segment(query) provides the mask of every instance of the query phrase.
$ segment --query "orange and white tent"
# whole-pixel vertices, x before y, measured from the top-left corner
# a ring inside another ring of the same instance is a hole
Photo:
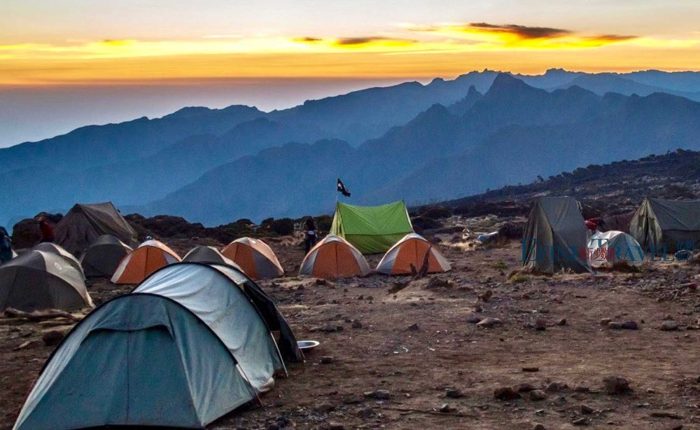
[[[138,284],[158,269],[181,260],[177,253],[166,245],[156,240],[147,240],[123,258],[111,279],[111,282],[117,284]]]
[[[235,263],[251,278],[255,280],[282,276],[284,271],[277,257],[272,249],[262,240],[244,237],[235,240],[225,247],[222,251],[223,255]]]
[[[422,269],[427,257],[427,273],[436,273],[449,271],[451,268],[450,264],[431,243],[421,236],[414,233],[410,233],[402,238],[401,240],[391,247],[380,261],[377,267],[377,272],[392,275],[410,275]]]
[[[328,235],[313,247],[305,257],[300,268],[300,275],[307,275],[322,278],[332,279],[357,276],[365,276],[370,272],[370,268],[366,260],[360,251],[347,241],[339,236],[332,235]]]

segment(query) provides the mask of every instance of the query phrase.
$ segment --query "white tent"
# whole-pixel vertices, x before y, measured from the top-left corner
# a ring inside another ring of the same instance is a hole
[[[588,258],[590,266],[595,268],[606,267],[612,267],[615,263],[623,261],[631,265],[637,266],[642,264],[644,259],[644,253],[639,243],[629,234],[619,231],[608,231],[606,232],[597,232],[591,236],[588,242]]]
[[[278,370],[286,371],[283,361],[274,339],[264,320],[241,288],[230,278],[222,272],[223,268],[217,269],[204,264],[192,263],[182,263],[166,267],[156,272],[137,287],[133,292],[155,294],[169,298],[184,306],[195,314],[215,332],[236,358],[243,371],[253,386],[259,391],[267,391],[274,383],[273,374]]]

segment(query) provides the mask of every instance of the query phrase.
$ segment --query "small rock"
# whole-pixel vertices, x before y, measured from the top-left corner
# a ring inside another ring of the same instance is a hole
[[[323,364],[329,364],[333,362],[334,360],[332,356],[322,356],[320,359],[320,363]]]
[[[439,412],[446,413],[453,412],[455,409],[448,404],[446,402],[444,405],[443,403],[439,409],[438,408]]]
[[[345,430],[345,426],[342,424],[334,422],[329,422],[326,426],[325,428],[328,430]]]
[[[483,319],[478,323],[476,324],[478,327],[487,328],[492,328],[494,327],[502,324],[501,320],[497,318],[488,317]]]
[[[533,430],[546,430],[545,426],[543,424],[539,423],[535,423],[532,429]]]
[[[479,299],[484,302],[488,302],[491,297],[492,297],[493,293],[491,290],[488,290],[483,293],[479,295]]]
[[[541,318],[537,318],[534,324],[534,326],[535,330],[540,331],[545,331],[547,327],[547,321]]]
[[[333,332],[339,332],[343,330],[343,326],[338,324],[329,323],[322,326],[315,327],[310,329],[310,331],[315,332],[319,331],[324,332],[330,333]]]
[[[419,331],[420,329],[419,325],[416,323],[415,323],[411,325],[407,328],[407,330],[412,331]]]
[[[358,320],[354,320],[352,323],[352,328],[357,329],[359,329],[363,327],[362,323]]]
[[[567,319],[565,318],[561,318],[557,323],[558,326],[566,326],[567,324]]]
[[[357,416],[363,419],[368,419],[374,417],[376,414],[372,408],[366,407],[368,408],[364,408],[360,409],[357,413]]]
[[[632,390],[630,384],[628,380],[622,377],[616,376],[608,376],[603,379],[603,381],[606,393],[613,395],[617,395],[630,393]]]
[[[591,407],[587,405],[583,404],[580,406],[580,410],[582,414],[588,415],[593,414],[595,410]]]
[[[447,288],[451,288],[453,286],[453,282],[449,280],[442,279],[437,277],[432,277],[428,282],[425,287],[427,289]]]
[[[324,279],[320,278],[319,278],[315,280],[315,284],[320,286],[323,285],[327,285],[328,283],[328,281]]]
[[[333,411],[335,408],[335,406],[329,403],[323,403],[314,408],[316,411],[322,413],[327,413]]]
[[[505,401],[509,400],[513,400],[521,398],[521,395],[514,390],[510,387],[501,387],[494,390],[494,398]]]
[[[464,396],[464,395],[461,390],[454,388],[447,388],[445,392],[445,396],[448,398],[460,398]]]
[[[476,324],[480,322],[483,318],[477,314],[473,313],[471,313],[467,315],[466,319],[467,323],[472,324]]]
[[[535,388],[532,384],[526,383],[520,383],[517,388],[517,392],[521,393],[525,393],[530,392],[535,390]]]
[[[680,328],[677,322],[672,320],[666,320],[661,324],[660,329],[660,330],[665,331],[676,331]]]
[[[680,415],[672,412],[664,411],[655,411],[650,413],[650,416],[656,418],[660,418],[679,419],[683,419],[683,416]]]
[[[606,327],[604,326],[608,326],[609,323],[613,321],[609,318],[604,318],[600,320],[600,325]]]
[[[65,336],[66,332],[62,330],[51,330],[46,332],[42,335],[42,339],[45,345],[50,346],[54,346],[60,343]]]
[[[522,370],[523,372],[532,373],[537,372],[539,371],[539,367],[529,366],[531,367],[523,367]]]
[[[13,349],[13,351],[16,351],[35,347],[40,345],[40,342],[37,340],[29,340],[22,343],[18,346]]]
[[[575,392],[580,393],[588,393],[590,392],[590,388],[586,386],[582,385],[579,385],[574,388],[574,390]]]
[[[389,400],[391,396],[391,394],[388,390],[378,389],[379,390],[369,391],[364,393],[364,397],[371,398],[377,400]]]
[[[568,389],[569,388],[567,384],[562,382],[552,381],[554,382],[549,383],[545,389],[546,392],[551,393],[555,393],[564,391]]]
[[[575,426],[588,426],[590,422],[591,421],[587,418],[585,417],[581,417],[573,420],[572,423]]]
[[[608,323],[607,327],[614,330],[638,330],[638,324],[634,321],[628,321],[622,322],[612,321]]]
[[[541,401],[547,399],[547,395],[544,391],[540,390],[534,390],[529,393],[529,396],[530,400],[535,401]]]

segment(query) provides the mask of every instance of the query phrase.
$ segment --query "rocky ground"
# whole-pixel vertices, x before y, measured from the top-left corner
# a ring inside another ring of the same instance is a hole
[[[212,429],[371,428],[563,429],[576,427],[630,429],[700,429],[700,291],[700,264],[653,261],[638,272],[604,272],[593,275],[558,274],[548,277],[513,272],[519,267],[519,243],[512,240],[490,248],[475,247],[450,228],[443,230],[441,250],[453,264],[453,272],[418,279],[378,276],[329,282],[291,276],[260,284],[276,300],[300,339],[315,339],[322,344],[308,354],[306,364],[291,367],[289,378],[278,378],[276,388],[262,397],[262,406],[235,412],[214,424]],[[3,428],[10,428],[24,400],[56,340],[47,332],[64,330],[71,322],[60,318],[39,323],[0,317],[0,413]],[[295,274],[303,253],[291,237],[271,241],[288,273]],[[99,280],[89,288],[97,303],[130,290]],[[171,243],[180,252],[196,243],[217,243],[212,238]],[[467,222],[489,231],[498,220],[481,219]]]

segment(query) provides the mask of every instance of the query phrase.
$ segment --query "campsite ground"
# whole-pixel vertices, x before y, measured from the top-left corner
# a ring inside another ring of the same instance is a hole
[[[700,330],[700,296],[695,283],[700,273],[700,264],[656,262],[639,273],[614,272],[591,275],[559,274],[548,278],[522,274],[507,276],[518,267],[519,244],[511,241],[499,247],[463,250],[458,238],[446,236],[441,249],[455,268],[452,272],[416,280],[373,275],[367,278],[328,282],[291,277],[260,283],[274,297],[300,339],[317,339],[322,345],[307,355],[307,364],[290,367],[289,378],[279,378],[275,389],[262,397],[263,406],[229,415],[213,425],[213,429],[264,428],[411,428],[532,429],[540,422],[547,429],[577,428],[700,429]],[[30,323],[0,318],[0,414],[3,428],[10,428],[42,365],[53,348],[42,343],[42,333],[61,321]],[[303,253],[290,239],[271,242],[288,272],[295,273]],[[627,378],[633,391],[626,394],[607,394],[602,380],[610,375]],[[90,288],[97,303],[129,290],[100,281]],[[638,330],[617,330],[600,324],[603,319],[637,322]],[[496,400],[493,391],[505,387],[521,388],[520,399]],[[490,328],[477,327],[472,321],[488,317],[497,318],[502,322]],[[172,244],[180,251],[194,245],[190,241]],[[677,330],[661,331],[662,323],[673,329],[672,319],[679,325]]]

